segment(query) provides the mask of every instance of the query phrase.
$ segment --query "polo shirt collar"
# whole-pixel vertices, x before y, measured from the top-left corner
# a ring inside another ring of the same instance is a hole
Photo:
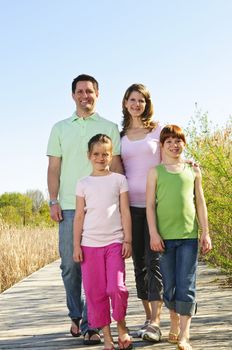
[[[85,119],[81,117],[78,117],[76,113],[75,111],[72,115],[71,120],[72,122],[76,121],[80,121]],[[95,113],[86,118],[86,120],[89,119],[98,120],[99,118],[99,117],[98,113]]]

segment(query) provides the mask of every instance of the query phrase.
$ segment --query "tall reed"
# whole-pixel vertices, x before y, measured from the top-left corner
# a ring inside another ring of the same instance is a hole
[[[11,228],[4,224],[0,219],[0,253],[1,257],[0,270],[0,292],[2,292],[33,272],[39,269],[45,265],[57,259],[58,257],[58,239],[57,228],[48,228],[44,229],[26,228],[21,229]]]

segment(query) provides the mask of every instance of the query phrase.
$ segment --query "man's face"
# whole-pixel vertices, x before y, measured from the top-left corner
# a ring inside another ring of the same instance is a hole
[[[95,107],[98,96],[98,91],[95,90],[92,82],[88,81],[81,81],[76,84],[76,86],[75,93],[71,94],[76,104],[78,116],[83,117],[88,116],[94,112],[95,111]]]

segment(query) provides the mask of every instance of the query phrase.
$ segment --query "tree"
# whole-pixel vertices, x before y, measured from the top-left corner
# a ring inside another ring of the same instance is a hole
[[[14,193],[4,193],[4,194],[0,196],[0,208],[7,207],[14,207],[21,218],[22,223],[24,226],[29,222],[32,212],[32,200],[27,196],[20,193],[12,192]],[[7,216],[7,212],[5,212],[5,219]]]
[[[27,196],[32,200],[32,208],[33,212],[38,213],[40,209],[45,201],[43,193],[39,190],[27,190],[26,195]]]

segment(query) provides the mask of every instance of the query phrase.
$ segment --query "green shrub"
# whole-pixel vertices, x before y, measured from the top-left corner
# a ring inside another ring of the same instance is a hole
[[[231,141],[232,122],[231,117],[225,126],[219,129],[217,126],[214,130],[210,129],[210,124],[207,114],[201,115],[199,112],[190,122],[186,131],[187,136],[189,139],[187,149],[187,156],[195,159],[199,164],[201,168],[203,177],[203,187],[207,205],[210,229],[213,245],[213,249],[206,258],[211,263],[222,268],[226,272],[231,275],[232,273],[232,218],[231,214],[232,210],[232,156]]]

